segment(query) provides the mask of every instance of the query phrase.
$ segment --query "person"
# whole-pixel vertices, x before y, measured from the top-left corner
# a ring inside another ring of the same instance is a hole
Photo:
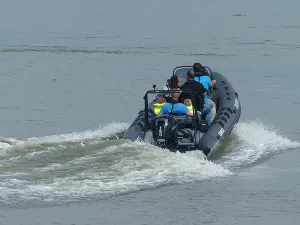
[[[193,115],[194,111],[193,113],[194,108],[192,104],[192,103],[191,99],[184,99],[184,103],[187,107],[189,109],[189,113],[190,111]]]
[[[194,114],[190,113],[188,108],[182,103],[178,101],[179,95],[180,97],[180,92],[176,93],[172,93],[171,95],[172,101],[170,102],[165,103],[162,107],[160,111],[157,115],[157,116],[161,116],[163,114],[167,114],[167,115],[171,114],[182,115],[192,115]],[[178,89],[172,89],[175,90],[180,90]]]
[[[204,99],[204,103],[209,105],[211,107],[212,115],[212,121],[215,117],[216,113],[216,105],[209,97],[211,90],[214,86],[216,84],[216,80],[211,80],[211,79],[206,70],[200,63],[196,62],[193,66],[193,70],[195,73],[195,81],[196,81],[202,84],[207,91],[207,94],[205,98]]]
[[[212,81],[210,77],[205,68],[200,63],[196,62],[193,66],[193,70],[195,73],[195,80],[203,84],[204,88],[209,91],[210,91],[210,89],[214,87],[215,81],[215,80]]]
[[[206,95],[206,90],[202,84],[194,80],[195,76],[195,75],[194,71],[190,70],[189,70],[186,75],[186,82],[179,88],[182,90],[189,90],[195,93],[196,95],[195,103],[194,105],[196,110],[201,112],[204,116],[206,120],[207,120],[210,125],[211,121],[211,109],[208,105],[204,104],[204,99]],[[181,100],[187,98],[192,99],[192,97],[190,93],[182,93],[180,97]]]
[[[163,97],[159,97],[157,101],[158,102],[154,104],[154,113],[157,115],[160,111],[162,107],[166,102],[166,99]]]
[[[174,75],[169,79],[168,78],[167,83],[165,87],[164,86],[164,90],[169,90],[176,89],[180,87],[180,81],[178,76]]]

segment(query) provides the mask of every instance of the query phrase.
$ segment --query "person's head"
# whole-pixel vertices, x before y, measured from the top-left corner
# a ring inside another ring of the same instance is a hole
[[[189,70],[186,75],[186,80],[194,80],[195,74],[196,73],[192,70]]]
[[[172,100],[173,100],[177,101],[180,95],[180,89],[178,88],[174,88],[171,90],[179,90],[177,91],[179,92],[173,93],[171,95]]]
[[[186,106],[191,106],[192,104],[192,103],[191,99],[186,99],[185,98],[184,103]]]
[[[205,71],[204,67],[199,63],[197,61],[195,64],[194,62],[193,68],[194,72],[199,73],[204,73]]]
[[[161,104],[166,103],[166,99],[163,97],[159,97],[157,101],[157,103]]]
[[[175,75],[173,75],[170,79],[170,89],[179,88],[180,84],[179,85],[180,80],[179,82],[179,77]]]

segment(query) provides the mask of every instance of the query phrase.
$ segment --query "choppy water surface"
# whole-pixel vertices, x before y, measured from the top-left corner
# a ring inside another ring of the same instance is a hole
[[[203,224],[298,224],[300,217],[299,148],[300,121],[296,120],[300,105],[298,87],[300,81],[298,73],[300,50],[299,2],[290,0],[288,4],[277,1],[193,1],[96,1],[24,1],[15,0],[1,2],[0,15],[0,124],[0,224]],[[191,65],[194,61],[199,61],[226,76],[239,94],[243,109],[242,116],[231,135],[222,142],[212,161],[207,161],[201,152],[172,153],[146,143],[125,141],[120,138],[143,106],[142,95],[155,84],[162,87],[166,79],[170,77],[174,67],[181,65]]]
[[[299,147],[300,143],[292,141],[279,135],[274,131],[257,122],[240,122],[233,133],[221,146],[224,155],[213,161],[207,161],[202,152],[190,152],[185,154],[177,153],[172,153],[146,143],[138,142],[127,142],[118,138],[129,125],[120,123],[110,124],[93,131],[49,136],[20,140],[11,138],[2,140],[0,159],[1,176],[1,202],[5,205],[19,206],[52,205],[75,202],[88,201],[110,197],[121,194],[173,184],[187,183],[228,176],[235,174],[238,168],[247,167],[290,149]]]

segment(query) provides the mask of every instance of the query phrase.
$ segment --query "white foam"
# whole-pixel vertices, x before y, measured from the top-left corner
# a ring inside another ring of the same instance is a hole
[[[95,130],[91,130],[78,133],[75,132],[67,134],[54,135],[42,137],[33,137],[26,140],[27,143],[41,144],[42,143],[51,143],[72,142],[76,142],[90,139],[101,138],[107,138],[113,135],[123,131],[129,127],[129,124],[125,123],[111,123],[109,124],[101,127]]]
[[[9,177],[11,180],[11,177],[16,177],[29,175],[27,173],[21,172],[2,172],[0,175],[0,177]]]
[[[224,150],[231,151],[216,162],[207,161],[201,151],[188,152],[184,154],[171,152],[143,142],[111,142],[115,144],[101,149],[101,145],[95,145],[88,153],[75,158],[70,161],[58,161],[47,163],[41,168],[31,171],[40,178],[31,180],[29,173],[23,181],[19,176],[7,173],[0,182],[0,195],[4,202],[15,204],[34,201],[45,203],[69,202],[99,198],[146,189],[152,188],[167,184],[193,182],[231,175],[234,168],[243,165],[248,165],[264,157],[292,148],[300,147],[300,143],[292,141],[280,135],[274,130],[259,122],[244,122],[236,125],[228,145],[224,146]],[[107,126],[94,131],[64,135],[56,135],[47,137],[33,138],[27,141],[34,143],[58,143],[68,141],[79,143],[83,140],[88,139],[109,137],[127,128],[128,124],[118,124]],[[49,177],[49,171],[54,174],[60,170],[65,171]]]
[[[36,181],[32,183],[20,180],[12,182],[8,179],[0,183],[0,192],[5,201],[11,201],[16,202],[21,201],[60,202],[71,202],[80,199],[92,199],[96,197],[100,198],[114,195],[122,193],[126,193],[138,190],[151,188],[166,184],[192,182],[210,178],[227,176],[233,174],[227,169],[225,169],[221,166],[206,160],[201,151],[190,152],[185,154],[177,153],[173,153],[145,143],[137,142],[126,142],[118,146],[111,146],[101,150],[101,154],[94,153],[92,161],[98,156],[98,163],[92,165],[87,160],[86,165],[86,169],[70,176],[66,173],[63,177],[41,180],[38,184]],[[60,165],[54,164],[35,171],[40,173],[62,167]],[[64,168],[68,167],[67,163]],[[5,186],[10,188],[4,189]]]
[[[64,168],[64,166],[62,164],[54,163],[52,164],[51,164],[45,167],[41,168],[36,168],[32,170],[35,172],[40,172],[53,171]]]
[[[91,139],[99,139],[108,138],[118,133],[123,131],[129,127],[129,124],[125,123],[111,123],[101,127],[95,130],[90,130],[82,132],[75,132],[67,134],[63,134],[55,135],[40,137],[33,137],[23,140],[19,140],[12,138],[1,138],[0,146],[0,150],[2,150],[2,155],[6,151],[3,151],[9,149],[13,147],[31,147],[36,145],[50,143],[54,143],[58,144],[64,142],[80,142],[81,145],[84,145],[83,141]]]
[[[236,125],[233,131],[234,141],[233,139],[228,147],[231,152],[223,157],[222,161],[222,165],[225,165],[230,168],[237,166],[250,164],[256,161],[261,158],[268,156],[268,155],[277,153],[288,149],[300,147],[300,143],[291,140],[285,137],[279,135],[277,131],[273,128],[269,128],[261,122],[257,121],[252,121],[248,122],[243,122]]]

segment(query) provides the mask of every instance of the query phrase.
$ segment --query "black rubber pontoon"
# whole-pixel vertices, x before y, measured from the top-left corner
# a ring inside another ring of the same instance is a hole
[[[237,93],[235,91],[227,79],[222,74],[215,72],[213,72],[206,66],[209,76],[217,82],[214,89],[210,95],[210,97],[216,104],[217,109],[216,116],[208,128],[207,125],[207,121],[204,120],[195,113],[194,116],[179,116],[173,115],[169,116],[155,117],[153,112],[154,108],[154,105],[159,97],[179,91],[161,90],[151,90],[146,93],[144,97],[145,103],[145,109],[139,112],[137,117],[123,136],[123,139],[128,139],[132,141],[139,140],[149,141],[156,145],[170,149],[172,151],[176,150],[183,152],[194,150],[201,150],[207,156],[211,155],[212,151],[222,139],[230,133],[234,126],[239,120],[241,113],[241,108]],[[185,76],[188,70],[192,70],[192,66],[183,66],[174,68],[173,75],[179,76],[182,85],[185,81]],[[163,133],[164,137],[166,137],[167,133],[165,129],[176,130],[171,139],[159,139],[158,135]],[[158,94],[152,102],[148,103],[148,94]],[[170,123],[171,120],[174,127],[170,128],[165,125]]]

